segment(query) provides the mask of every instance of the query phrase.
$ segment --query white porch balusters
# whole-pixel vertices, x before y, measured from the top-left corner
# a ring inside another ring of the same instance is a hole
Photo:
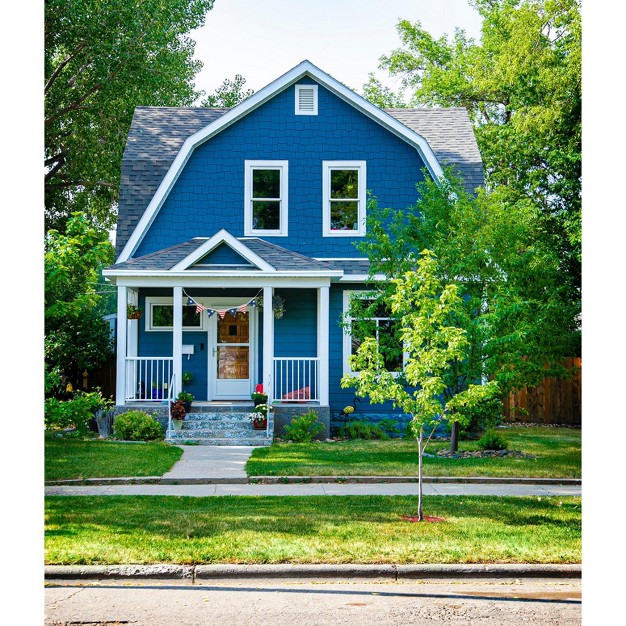
[[[268,393],[268,405],[274,398],[272,397],[273,389],[273,382],[272,378],[274,353],[274,325],[273,302],[273,295],[274,291],[273,287],[263,287],[263,382],[265,393]]]
[[[321,406],[329,406],[329,286],[318,287],[317,296],[317,350],[319,373],[318,383],[319,389],[318,393]]]
[[[172,391],[172,396],[175,398],[181,390],[182,372],[182,352],[183,338],[182,327],[183,323],[182,314],[183,299],[182,292],[182,287],[173,287],[173,365],[174,383],[175,387]]]
[[[124,405],[126,396],[127,372],[126,368],[127,334],[127,294],[128,290],[126,286],[117,286],[117,349],[116,372],[116,405]]]

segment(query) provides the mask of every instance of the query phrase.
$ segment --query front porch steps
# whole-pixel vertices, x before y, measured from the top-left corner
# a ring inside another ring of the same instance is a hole
[[[255,430],[248,417],[253,405],[207,405],[192,406],[192,410],[183,421],[181,430],[172,431],[170,438],[171,444],[242,446],[270,446],[273,439],[273,422],[270,423],[269,433],[264,430]]]

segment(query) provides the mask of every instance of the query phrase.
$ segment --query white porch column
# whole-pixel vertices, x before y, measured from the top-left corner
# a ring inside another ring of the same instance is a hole
[[[182,329],[182,287],[173,287],[173,373],[175,377],[175,382],[173,392],[175,398],[182,389],[182,342],[183,338]]]
[[[138,320],[128,320],[127,333],[127,338],[126,342],[127,346],[127,356],[132,357],[138,356],[138,332],[140,321]],[[139,294],[137,289],[127,288],[127,296],[128,304],[138,306],[139,302]]]
[[[317,298],[317,353],[319,366],[318,377],[320,406],[329,406],[329,286],[318,287]]]
[[[127,339],[127,328],[128,324],[127,315],[127,292],[128,290],[126,286],[117,286],[117,333],[116,356],[116,405],[124,405],[126,397],[126,361]]]
[[[263,380],[264,390],[268,395],[268,401],[273,401],[273,373],[274,366],[273,362],[274,354],[274,325],[273,302],[273,295],[274,291],[273,287],[263,287]]]

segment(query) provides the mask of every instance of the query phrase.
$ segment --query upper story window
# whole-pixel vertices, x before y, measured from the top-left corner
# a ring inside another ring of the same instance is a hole
[[[366,198],[366,161],[323,161],[323,236],[365,236]]]
[[[304,84],[302,85],[295,85],[295,115],[318,115],[318,85]]]
[[[246,236],[257,235],[287,236],[288,232],[288,161],[245,161],[245,226],[244,231]]]

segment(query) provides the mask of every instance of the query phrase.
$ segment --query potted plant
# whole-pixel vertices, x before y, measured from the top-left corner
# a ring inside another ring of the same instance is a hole
[[[182,426],[182,422],[184,421],[187,411],[183,402],[179,400],[172,403],[171,402],[170,413],[174,430],[181,430]]]
[[[251,394],[251,397],[255,407],[262,404],[267,404],[268,396],[267,394],[261,391],[256,391]]]
[[[267,426],[267,422],[268,408],[267,404],[260,404],[255,406],[253,410],[249,415],[249,418],[253,425],[254,429],[265,429]],[[270,412],[272,409],[270,406]]]
[[[142,309],[139,307],[128,303],[127,308],[127,317],[129,320],[140,319],[142,315]]]
[[[191,405],[194,399],[193,395],[190,393],[185,391],[181,391],[177,396],[177,400],[183,403],[186,411],[188,414],[191,410]]]

